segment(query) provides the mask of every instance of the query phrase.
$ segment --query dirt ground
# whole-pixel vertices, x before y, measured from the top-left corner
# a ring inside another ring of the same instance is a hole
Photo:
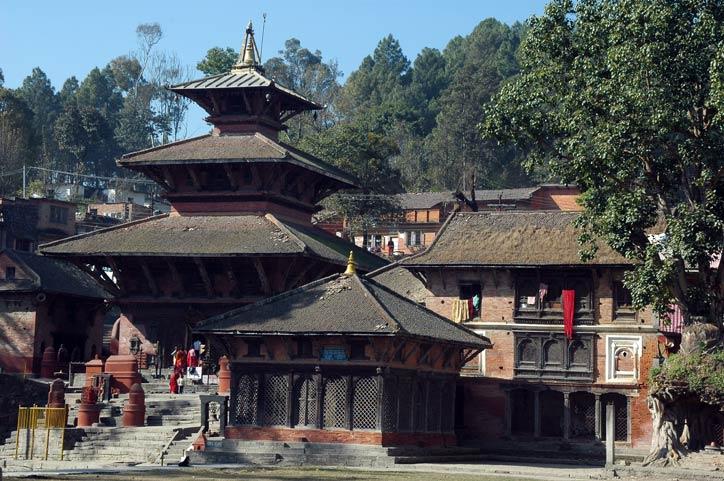
[[[98,480],[107,481],[173,481],[177,480],[226,481],[240,480],[249,481],[315,481],[319,480],[374,481],[499,481],[506,479],[496,476],[409,472],[369,472],[353,470],[336,470],[305,468],[286,468],[276,469],[254,468],[214,469],[193,468],[193,469],[145,471],[139,472],[88,474],[56,475],[35,474],[21,478],[9,477],[4,477],[3,481],[16,481],[32,479],[80,481]],[[525,478],[517,477],[509,477],[517,481],[532,481]]]

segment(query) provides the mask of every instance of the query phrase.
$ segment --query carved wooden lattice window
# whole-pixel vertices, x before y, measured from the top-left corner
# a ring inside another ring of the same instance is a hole
[[[570,395],[570,409],[571,413],[570,418],[570,434],[572,438],[591,438],[595,436],[595,397],[592,393],[584,392],[575,392]]]
[[[253,375],[241,375],[238,380],[237,387],[234,399],[235,405],[233,410],[237,424],[244,425],[256,424],[257,420],[257,407],[258,391],[259,385],[257,376]]]
[[[400,378],[398,385],[398,432],[408,432],[412,429],[413,395],[413,381],[409,378]]]
[[[398,383],[396,377],[386,377],[384,380],[383,394],[382,415],[382,430],[386,432],[396,431],[397,429],[398,403],[397,394]]]
[[[518,347],[519,359],[519,363],[522,364],[536,365],[538,362],[538,350],[536,345],[532,339],[525,339],[520,342]]]
[[[347,393],[347,383],[345,378],[339,377],[331,377],[324,380],[323,415],[323,424],[324,428],[347,428],[346,411]]]
[[[628,433],[628,400],[626,396],[618,393],[606,393],[601,396],[601,436],[604,441],[606,437],[606,405],[613,402],[615,409],[615,441],[627,441]]]
[[[261,405],[260,403],[261,413],[261,420],[263,425],[286,425],[287,421],[287,412],[288,378],[286,374],[269,374],[264,377],[264,382],[262,388]]]
[[[551,366],[551,365],[558,366],[562,366],[563,362],[563,344],[554,339],[547,341],[544,345],[544,365]]]
[[[574,341],[569,345],[570,355],[569,357],[570,361],[570,367],[575,368],[587,368],[590,358],[590,354],[585,344],[580,341]]]
[[[353,429],[377,429],[378,389],[376,378],[372,376],[356,378],[354,386],[352,408],[352,425]]]
[[[317,398],[317,394],[316,383],[311,375],[296,375],[294,379],[293,400],[294,405],[293,414],[293,424],[296,426],[316,426]]]
[[[427,431],[434,432],[439,431],[440,427],[441,403],[441,392],[440,383],[435,381],[430,381],[428,389],[428,402],[427,425]]]

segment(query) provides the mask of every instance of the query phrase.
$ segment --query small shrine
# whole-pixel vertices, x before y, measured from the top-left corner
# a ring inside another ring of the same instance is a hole
[[[252,440],[273,440],[390,445],[454,445],[456,441],[454,432],[456,383],[461,367],[491,345],[488,339],[446,319],[399,295],[371,279],[357,275],[352,254],[347,271],[312,282],[290,291],[209,319],[196,326],[194,330],[221,346],[230,360],[231,382],[229,423],[223,432],[227,439]]]

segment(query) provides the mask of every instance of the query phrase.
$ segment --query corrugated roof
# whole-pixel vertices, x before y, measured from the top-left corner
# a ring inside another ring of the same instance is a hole
[[[170,86],[169,90],[185,95],[187,91],[210,90],[237,89],[260,88],[271,88],[291,97],[295,100],[305,104],[307,108],[316,110],[324,108],[324,107],[314,102],[286,87],[279,84],[274,80],[268,78],[258,71],[254,69],[248,69],[241,71],[224,73],[215,75]]]
[[[443,202],[455,202],[454,192],[449,191],[445,192],[422,192],[397,194],[396,197],[403,209],[424,209],[431,208]],[[517,201],[530,199],[534,192],[540,189],[540,185],[535,187],[515,188],[507,189],[475,190],[477,202],[506,201]]]
[[[506,212],[461,212],[453,214],[440,230],[435,240],[425,252],[400,261],[402,266],[453,266],[457,265],[490,266],[627,265],[632,263],[602,242],[598,243],[598,254],[589,262],[583,262],[579,257],[578,230],[572,225],[578,214],[572,212],[550,211],[510,211]]]
[[[31,276],[32,279],[17,279],[13,281],[6,281],[0,282],[0,292],[34,292],[38,291],[91,298],[108,299],[113,297],[106,291],[90,276],[69,262],[60,259],[56,259],[25,252],[10,250],[2,250],[0,255],[5,255]]]
[[[193,329],[197,332],[220,333],[244,335],[256,334],[295,335],[359,335],[411,337],[481,348],[491,347],[489,340],[404,298],[371,280],[354,275],[349,277],[337,274],[311,283],[296,289],[206,320]]]
[[[352,187],[356,186],[356,179],[340,169],[284,143],[276,141],[260,133],[219,135],[208,134],[123,155],[117,163],[122,166],[131,167],[139,165],[164,165],[185,162],[193,164],[202,163],[237,162],[261,163],[266,162],[285,162],[305,168],[334,179]]]
[[[131,222],[45,244],[40,247],[42,253],[50,255],[97,256],[134,255],[163,256],[243,256],[266,255],[272,256],[303,255],[320,258],[335,264],[346,265],[348,252],[355,250],[361,270],[370,271],[385,265],[386,261],[318,228],[281,220],[270,214],[262,215],[253,214],[214,216],[187,216],[164,214],[135,222]]]

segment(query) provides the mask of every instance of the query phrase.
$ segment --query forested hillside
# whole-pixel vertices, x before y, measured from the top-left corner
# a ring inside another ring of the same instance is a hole
[[[296,38],[288,39],[283,50],[263,63],[267,73],[279,82],[327,106],[326,110],[292,119],[285,140],[334,163],[360,177],[365,198],[402,191],[513,187],[533,183],[520,167],[520,151],[481,139],[478,128],[487,102],[518,69],[516,54],[525,29],[521,24],[509,26],[490,18],[481,22],[472,32],[453,38],[442,51],[425,47],[412,62],[392,34],[380,40],[375,50],[341,83],[342,75],[335,61],[323,58],[321,51],[304,48]],[[41,67],[35,68],[17,89],[3,88],[0,70],[0,160],[0,181],[0,194],[9,195],[20,189],[20,176],[13,174],[26,165],[94,175],[129,175],[116,169],[115,160],[120,154],[184,138],[187,101],[162,88],[189,78],[228,70],[237,57],[237,49],[214,47],[196,66],[200,73],[184,66],[175,55],[161,49],[162,30],[158,24],[143,24],[137,28],[138,44],[132,54],[119,56],[92,70],[84,79],[68,78],[60,88],[53,86]]]

